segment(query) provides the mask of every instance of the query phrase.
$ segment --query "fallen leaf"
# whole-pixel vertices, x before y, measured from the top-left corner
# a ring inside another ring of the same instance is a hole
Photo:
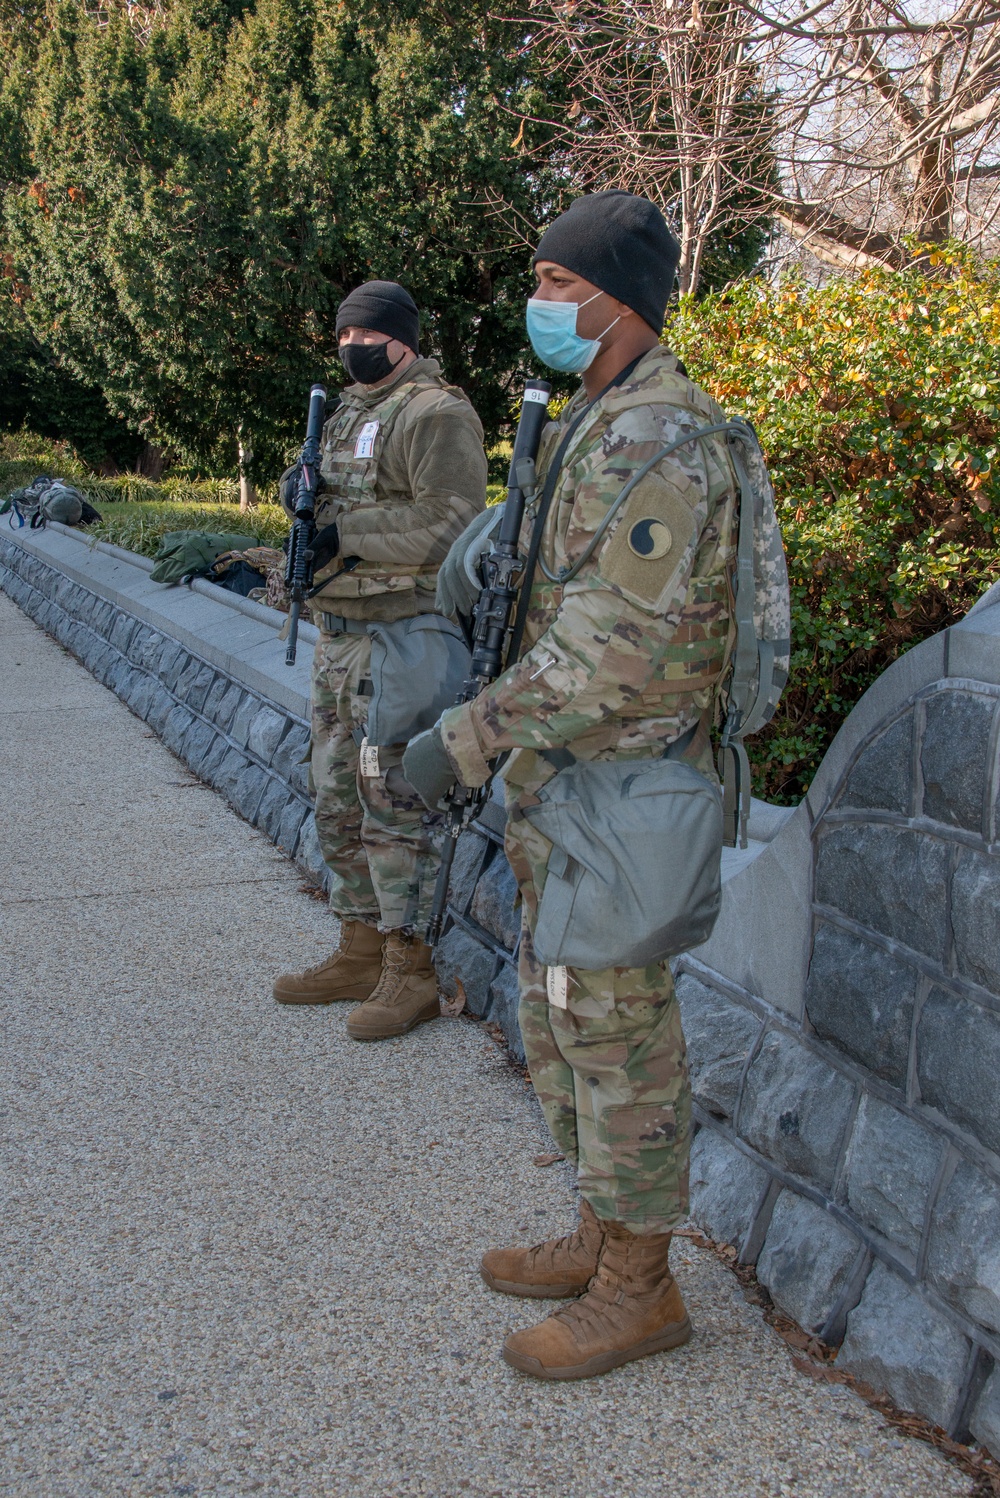
[[[534,1165],[540,1167],[546,1167],[565,1159],[565,1155],[560,1152],[553,1152],[537,1155],[533,1160]]]
[[[441,998],[441,1014],[446,1017],[458,1017],[465,1009],[467,1001],[466,993],[461,980],[456,977],[455,981],[456,993],[453,999]]]

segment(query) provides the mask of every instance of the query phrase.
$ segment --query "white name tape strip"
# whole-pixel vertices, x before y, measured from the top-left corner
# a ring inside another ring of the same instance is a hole
[[[372,420],[364,424],[357,439],[354,454],[355,458],[369,458],[373,455],[375,439],[380,425],[379,420]]]
[[[562,1009],[568,1009],[568,969],[564,966],[549,966],[546,970],[546,984],[547,996],[549,1003]]]
[[[367,738],[362,740],[360,748],[360,764],[362,776],[366,778],[378,778],[380,775],[378,745],[369,745]]]

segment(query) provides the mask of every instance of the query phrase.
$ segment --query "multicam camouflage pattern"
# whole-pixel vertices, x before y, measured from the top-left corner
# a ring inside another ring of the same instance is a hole
[[[559,1149],[575,1164],[580,1191],[601,1219],[623,1222],[634,1233],[668,1232],[687,1216],[691,1113],[691,1098],[679,1009],[669,967],[664,962],[639,969],[569,970],[566,1009],[548,1003],[545,968],[535,959],[530,932],[550,846],[513,807],[506,847],[524,899],[519,966],[520,996],[519,1021],[532,1081]]]
[[[317,526],[338,523],[341,553],[315,575],[317,584],[325,584],[314,600],[314,608],[354,619],[391,621],[433,611],[437,570],[453,541],[485,506],[487,471],[481,423],[463,391],[445,383],[436,360],[420,358],[387,387],[349,386],[323,429],[321,471],[326,486],[316,507]],[[344,557],[357,559],[345,570]]]
[[[535,573],[522,657],[470,705],[443,715],[445,742],[467,784],[483,783],[485,762],[506,748],[544,750],[569,745],[580,760],[657,752],[717,709],[717,686],[725,668],[732,639],[730,575],[734,556],[737,487],[724,436],[698,440],[675,451],[638,484],[595,554],[566,586]],[[541,553],[550,573],[557,575],[580,557],[615,498],[632,475],[675,438],[726,419],[720,408],[678,371],[676,358],[660,346],[646,354],[627,383],[607,394],[578,428],[565,459],[549,515]],[[538,464],[541,483],[565,429],[586,402],[581,392],[544,436]],[[646,558],[628,543],[650,524],[664,543]],[[518,785],[531,784],[538,769],[514,758],[504,776]],[[532,521],[529,513],[521,539],[526,548]],[[699,767],[711,773],[710,756]]]
[[[445,745],[467,785],[483,783],[491,756],[513,748],[504,771],[508,806],[506,848],[522,896],[521,1025],[531,1075],[556,1140],[577,1167],[581,1190],[600,1217],[622,1221],[634,1232],[668,1231],[686,1215],[691,1106],[683,1037],[670,970],[665,964],[593,972],[569,969],[566,1009],[547,1002],[545,970],[535,957],[530,937],[552,847],[522,814],[559,763],[552,751],[569,747],[577,759],[651,757],[694,727],[686,757],[707,775],[714,775],[708,734],[733,638],[730,578],[735,552],[737,482],[723,435],[680,447],[639,482],[594,554],[565,586],[537,573],[531,591],[525,655],[471,704],[450,710],[441,719]],[[549,572],[557,577],[579,559],[628,479],[677,436],[726,420],[720,409],[679,371],[675,357],[658,347],[644,356],[627,382],[608,393],[576,430],[556,488],[541,551]],[[537,465],[542,479],[568,425],[586,402],[581,391],[545,436]],[[521,540],[526,549],[532,521],[529,514]]]
[[[319,841],[324,858],[334,877],[329,903],[338,915],[378,926],[382,931],[424,929],[428,916],[439,859],[429,840],[436,821],[406,782],[401,771],[402,750],[379,749],[379,776],[362,776],[355,733],[363,733],[368,699],[360,690],[370,671],[371,641],[367,635],[338,634],[319,638],[314,656],[312,690],[312,742],[310,772]]]

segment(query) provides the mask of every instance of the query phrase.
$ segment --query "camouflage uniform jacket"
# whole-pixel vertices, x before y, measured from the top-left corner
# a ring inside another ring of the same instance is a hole
[[[352,619],[391,621],[433,611],[437,570],[453,541],[485,506],[487,471],[481,423],[465,393],[445,382],[436,359],[419,358],[388,385],[373,389],[357,384],[348,387],[323,429],[321,471],[326,484],[316,508],[317,527],[338,523],[341,554],[316,574],[316,584],[325,584],[312,601],[316,622],[321,611]],[[347,569],[343,562],[360,559]]]
[[[712,436],[677,449],[638,483],[608,532],[576,577],[564,585],[549,581],[539,568],[533,581],[523,655],[472,703],[447,711],[441,723],[448,752],[466,785],[483,784],[489,759],[506,749],[536,751],[521,768],[510,759],[504,778],[523,784],[539,780],[537,754],[569,745],[577,759],[654,755],[700,721],[692,756],[701,768],[712,771],[707,728],[732,638],[732,573],[739,492],[723,438]],[[659,345],[644,355],[627,381],[607,392],[582,422],[568,448],[550,507],[541,554],[554,575],[578,559],[627,480],[663,447],[685,433],[726,419],[718,406],[680,371],[676,357]],[[581,390],[544,434],[538,462],[539,489],[565,430],[587,403]],[[520,543],[526,551],[534,517],[527,513]]]

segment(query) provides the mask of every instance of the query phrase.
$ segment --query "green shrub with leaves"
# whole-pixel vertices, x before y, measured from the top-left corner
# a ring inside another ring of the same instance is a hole
[[[900,653],[959,619],[1000,573],[1000,464],[1000,264],[976,267],[964,252],[937,249],[927,265],[896,272],[874,270],[814,288],[791,276],[771,285],[754,280],[681,307],[666,336],[693,374],[731,414],[747,414],[757,428],[773,477],[788,557],[792,595],[792,662],[789,686],[776,719],[752,745],[756,791],[772,800],[794,802],[803,795],[836,730],[868,686]]]

